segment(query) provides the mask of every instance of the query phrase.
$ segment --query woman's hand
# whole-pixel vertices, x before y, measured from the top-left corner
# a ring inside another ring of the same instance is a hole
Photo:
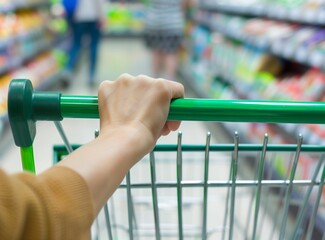
[[[76,172],[84,179],[88,186],[92,200],[95,216],[120,184],[124,177],[131,167],[141,159],[147,153],[152,150],[157,140],[161,135],[165,135],[179,127],[180,122],[170,122],[166,121],[169,112],[170,102],[173,98],[179,98],[184,96],[184,89],[182,85],[178,83],[162,79],[155,79],[145,76],[131,76],[123,73],[115,82],[105,81],[100,85],[98,96],[100,120],[101,129],[99,137],[77,149],[64,160],[59,163],[62,166],[68,167]]]
[[[162,135],[166,135],[173,131],[177,130],[181,122],[169,121],[166,122],[169,110],[171,99],[184,97],[184,89],[182,85],[176,82],[163,79],[154,79],[147,76],[141,75],[135,77],[127,74],[123,74],[115,81],[105,81],[100,85],[98,94],[101,131],[101,134],[110,134],[116,131],[129,135],[133,133],[136,138],[143,143],[138,146],[141,154],[145,154],[152,150],[158,138]]]

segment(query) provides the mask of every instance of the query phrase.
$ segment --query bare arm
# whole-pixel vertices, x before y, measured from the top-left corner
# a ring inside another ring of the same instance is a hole
[[[166,122],[171,99],[184,96],[184,89],[182,85],[178,83],[161,79],[153,79],[146,76],[141,76],[135,77],[125,74],[118,78],[115,82],[106,81],[101,84],[98,95],[99,100],[100,123],[101,127],[99,137],[88,144],[77,150],[59,164],[77,172],[85,180],[89,187],[92,199],[95,215],[98,213],[104,204],[120,184],[128,170],[146,154],[152,150],[158,138],[162,135],[166,135],[171,131],[176,130],[180,124],[179,122]]]

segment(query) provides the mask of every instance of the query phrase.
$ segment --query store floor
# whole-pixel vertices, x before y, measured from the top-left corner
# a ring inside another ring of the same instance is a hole
[[[110,39],[103,42],[101,46],[98,71],[98,85],[101,79],[115,80],[120,74],[126,72],[134,75],[143,74],[151,75],[150,66],[150,56],[142,42],[137,39]],[[34,145],[37,172],[41,172],[52,165],[53,146],[57,144],[63,144],[53,123],[39,122],[37,126],[37,134]],[[183,190],[183,204],[184,230],[190,239],[197,239],[198,234],[201,234],[202,216],[202,204],[203,188],[187,188]],[[208,198],[207,228],[212,239],[220,239],[223,232],[228,230],[222,227],[224,222],[223,216],[226,210],[226,190],[211,189]],[[177,223],[177,209],[176,188],[168,189],[159,189],[159,204],[162,234],[173,237],[178,232]],[[133,204],[135,204],[135,219],[144,224],[137,226],[137,235],[146,235],[150,237],[152,233],[150,229],[153,225],[151,198],[150,189],[142,190],[134,189],[133,194]],[[94,136],[94,130],[99,128],[98,120],[87,120],[67,119],[62,122],[63,127],[70,142],[80,144],[88,143]],[[127,204],[126,190],[122,189],[117,191],[114,199],[115,207],[110,206],[112,216],[115,220],[116,227],[115,232],[121,237],[117,239],[126,239],[127,217]],[[204,152],[197,154],[193,153],[183,153],[183,179],[189,181],[202,181],[204,173]],[[89,88],[87,84],[87,62],[84,55],[70,87],[65,90],[56,89],[66,94],[96,95],[96,89]],[[157,180],[176,181],[176,152],[156,155]],[[183,134],[182,143],[187,144],[206,144],[207,125],[197,122],[183,122],[180,129]],[[21,171],[19,151],[14,145],[10,134],[8,134],[6,144],[2,146],[1,167],[10,173]],[[227,180],[229,175],[231,155],[223,154],[210,155],[210,180]],[[243,230],[247,217],[245,212],[247,208],[242,208],[244,203],[246,207],[251,197],[250,191],[243,189],[237,189],[237,195],[243,199],[236,201],[236,215],[240,216],[240,220],[234,223]],[[149,160],[147,157],[135,167],[131,176],[132,182],[150,182],[150,169]],[[177,144],[177,133],[173,133],[160,139],[158,144]],[[219,132],[215,135],[213,131],[211,143],[229,141]],[[102,220],[98,222],[101,227],[100,235],[106,235],[105,222],[102,215]],[[195,97],[191,90],[186,88],[186,97]],[[241,231],[236,231],[234,237],[243,236]],[[121,212],[116,213],[117,209]]]

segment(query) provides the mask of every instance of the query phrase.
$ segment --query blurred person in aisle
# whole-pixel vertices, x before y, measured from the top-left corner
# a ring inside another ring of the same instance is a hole
[[[162,77],[175,80],[178,64],[178,53],[183,42],[185,23],[185,11],[192,1],[190,0],[148,0],[147,3],[145,35],[145,43],[152,53],[152,65],[153,75],[156,77],[160,77],[164,70],[166,75]]]
[[[96,71],[98,56],[98,50],[100,42],[101,36],[101,32],[104,27],[106,22],[105,17],[105,0],[73,0],[77,2],[72,16],[70,16],[70,23],[72,27],[72,44],[69,51],[69,59],[66,68],[66,72],[70,79],[75,68],[80,55],[81,50],[87,49],[89,51],[89,55],[88,59],[89,63],[89,70],[88,83],[91,87],[95,85]],[[89,41],[89,48],[83,45],[83,41],[86,36]]]

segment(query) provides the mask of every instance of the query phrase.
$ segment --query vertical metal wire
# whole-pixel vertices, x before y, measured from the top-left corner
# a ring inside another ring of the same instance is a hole
[[[319,172],[324,161],[325,157],[325,155],[323,155],[317,165],[311,180],[313,184],[311,184],[308,188],[307,193],[306,191],[304,199],[302,205],[302,206],[299,211],[296,223],[294,229],[293,235],[292,235],[291,239],[300,239],[301,234],[303,233],[303,229],[301,226],[302,223],[306,213],[307,208],[309,205],[309,199],[316,180]]]
[[[275,155],[273,152],[272,154],[269,167],[268,166],[267,172],[266,179],[271,180],[272,178],[272,174],[273,164],[275,160]],[[265,217],[266,219],[266,215],[267,211],[265,210],[264,209],[260,222],[260,226],[258,231],[257,236],[260,236],[263,228]],[[267,206],[269,205],[269,201],[270,189],[268,186],[266,189],[266,193],[264,195],[265,202],[265,206]]]
[[[223,222],[223,228],[222,235],[221,239],[224,240],[226,235],[226,228],[228,216],[228,212],[229,200],[230,193],[230,189],[228,186],[227,191],[227,192],[225,204],[225,212]],[[231,163],[230,171],[230,175],[228,179],[228,183],[230,182],[231,174],[232,165]]]
[[[182,206],[182,188],[181,184],[182,178],[182,132],[180,132],[178,133],[177,152],[177,163],[176,167],[177,175],[177,192],[178,212],[178,221],[179,235],[179,239],[182,240],[183,238],[183,225]]]
[[[273,218],[273,226],[269,240],[273,240],[274,239],[273,235],[274,236],[276,228],[277,225],[280,220],[279,220],[281,208],[280,207],[274,211],[276,211],[276,212]],[[283,201],[282,202],[285,192],[286,188],[282,187],[281,187],[279,191],[278,198],[278,204],[281,205]],[[291,169],[287,168],[287,171],[285,175],[285,179],[288,179],[290,174],[290,170]],[[294,156],[291,156],[292,160],[290,160],[290,162],[293,161]]]
[[[207,205],[208,191],[208,187],[209,169],[209,160],[210,146],[211,134],[209,131],[207,134],[206,142],[205,157],[204,176],[204,180],[203,199],[203,210],[202,229],[202,240],[206,240],[207,238]]]
[[[225,212],[223,222],[223,228],[222,235],[221,239],[224,240],[226,235],[226,228],[228,217],[229,205],[230,191],[230,187],[228,187],[227,190],[227,192],[225,204]],[[234,163],[235,162],[231,161],[230,170],[229,172],[228,183],[230,183],[232,175],[232,171]]]
[[[153,209],[154,213],[155,229],[155,235],[157,240],[159,240],[161,239],[160,228],[159,217],[158,198],[156,182],[156,172],[155,159],[154,152],[150,152],[150,160],[151,178],[151,185],[152,193]]]
[[[293,165],[291,169],[289,183],[289,187],[288,185],[287,190],[285,196],[285,202],[283,210],[283,215],[281,224],[280,233],[279,239],[284,239],[285,237],[285,233],[288,216],[289,207],[291,196],[292,191],[293,187],[293,182],[295,175],[301,149],[303,138],[302,134],[299,134],[298,138],[297,147],[297,148],[294,160]]]
[[[69,153],[70,153],[74,150],[73,149],[70,143],[69,142],[67,137],[65,133],[61,123],[57,121],[54,122],[54,123],[56,127],[58,132],[61,137],[68,152]]]
[[[254,199],[256,189],[254,187],[251,194],[251,196],[247,213],[246,225],[245,229],[247,229],[246,233],[245,234],[245,240],[251,239],[250,238],[248,229],[250,228],[251,217],[252,215],[252,210]],[[254,168],[252,169],[257,169],[257,171],[255,171],[254,178],[255,179],[257,179],[258,169],[257,164],[259,163],[256,161],[254,161]]]
[[[111,217],[112,221],[111,223],[113,236],[117,237],[117,231],[116,227],[113,226],[116,226],[116,223],[115,208],[114,200],[113,195],[110,199],[111,213]]]
[[[258,182],[256,194],[255,210],[254,217],[253,237],[252,239],[256,239],[256,235],[258,218],[259,210],[260,206],[261,192],[262,185],[261,183],[263,176],[264,170],[264,166],[266,154],[266,150],[268,142],[268,136],[269,135],[265,134],[263,143],[263,147],[261,157],[258,166]]]
[[[99,135],[99,130],[97,129],[95,129],[94,136],[95,134],[95,138],[97,138]]]
[[[234,141],[235,145],[234,148],[233,157],[232,162],[233,160],[232,177],[231,195],[230,210],[230,223],[229,236],[229,240],[232,240],[233,238],[233,230],[234,220],[235,206],[236,188],[237,171],[238,161],[238,149],[239,139],[238,132],[235,132]]]
[[[108,206],[108,204],[106,204],[104,205],[104,209],[106,224],[107,232],[109,240],[113,240],[112,230],[112,226],[110,220],[110,216]]]
[[[312,231],[314,227],[316,217],[318,209],[320,202],[322,196],[324,183],[325,177],[325,164],[324,164],[321,177],[320,183],[318,189],[317,197],[314,206],[313,211],[311,215],[311,220],[310,220],[307,232],[307,235],[306,240],[311,239],[312,235]],[[323,239],[325,239],[325,232],[323,235]]]
[[[96,225],[97,232],[94,233],[96,234],[94,238],[94,239],[99,240],[100,236],[99,237],[100,233],[100,230],[99,221],[97,217],[95,221],[95,227]]]
[[[128,172],[126,176],[127,190],[127,200],[128,212],[128,216],[129,234],[130,240],[132,240],[134,239],[133,224],[133,203],[131,195],[131,188],[130,184],[131,184],[130,176],[130,172]]]

